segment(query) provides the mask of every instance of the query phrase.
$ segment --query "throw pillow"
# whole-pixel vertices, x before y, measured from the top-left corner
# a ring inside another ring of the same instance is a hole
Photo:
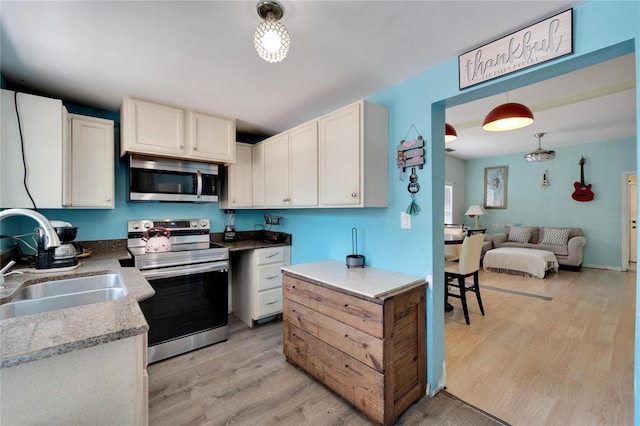
[[[509,233],[508,237],[508,241],[515,242],[524,243],[528,243],[531,237],[533,230],[532,228],[526,227],[512,226]]]
[[[541,244],[554,245],[566,245],[569,237],[570,229],[564,229],[548,228],[544,227],[544,235]]]

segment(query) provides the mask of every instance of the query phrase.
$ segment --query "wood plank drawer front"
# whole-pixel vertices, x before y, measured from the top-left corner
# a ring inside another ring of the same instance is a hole
[[[316,291],[319,287],[302,281],[285,274],[283,277],[283,287],[284,297],[294,301],[309,308],[317,311],[318,307],[318,297]]]
[[[333,347],[285,321],[283,325],[284,329],[284,349],[285,355],[290,362],[299,366],[358,408],[373,420],[379,423],[384,423],[384,375],[379,373]]]
[[[256,319],[282,312],[283,304],[282,288],[277,288],[270,290],[264,291],[257,293]]]
[[[273,247],[275,248],[256,249],[257,261],[258,266],[259,265],[280,262],[284,262],[284,254],[285,252],[284,247]]]
[[[274,288],[280,288],[282,285],[282,272],[281,274],[282,263],[277,263],[277,264],[258,266],[257,289],[259,291],[266,290]]]
[[[283,284],[286,297],[308,307],[375,337],[383,338],[383,305],[354,297],[347,294],[316,285],[285,275]]]
[[[325,342],[370,367],[382,373],[384,372],[383,353],[383,341],[347,325],[341,323],[329,317],[286,298],[284,300],[283,319],[313,336]]]

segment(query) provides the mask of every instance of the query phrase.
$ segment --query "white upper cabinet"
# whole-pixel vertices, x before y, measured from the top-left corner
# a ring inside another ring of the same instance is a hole
[[[265,163],[264,158],[265,146],[264,142],[260,142],[252,147],[252,191],[253,207],[265,207]]]
[[[64,167],[64,179],[63,198],[65,207],[92,208],[114,208],[114,121],[90,117],[69,114],[69,142],[65,150],[65,161],[70,167]]]
[[[60,100],[2,90],[0,161],[0,208],[60,208],[67,207],[90,208],[114,208],[114,121],[67,113]],[[26,170],[26,189],[23,179]],[[23,135],[18,128],[18,121]]]
[[[363,100],[272,137],[252,146],[252,208],[311,208],[316,207],[333,208],[388,207],[389,151],[388,128],[388,111],[383,107]],[[230,208],[221,204],[220,208]]]
[[[265,205],[269,207],[300,207],[317,206],[318,202],[317,191],[317,146],[318,142],[317,123],[314,121],[295,128],[286,133],[282,133],[264,141]]]
[[[299,206],[318,206],[318,127],[316,121],[297,127],[289,132],[289,191],[292,205]]]
[[[239,143],[236,146],[236,163],[225,166],[225,175],[218,207],[228,209],[245,208],[253,206],[252,188],[253,176],[252,149],[251,145]]]
[[[128,151],[142,153],[175,156],[182,155],[185,150],[185,110],[132,98],[124,98],[120,116],[122,129],[121,148],[121,156]]]
[[[264,163],[265,197],[265,205],[271,207],[280,207],[290,205],[289,185],[289,138],[287,133],[280,134],[268,139],[264,143]]]
[[[63,127],[66,111],[60,100],[9,91],[2,89],[1,96],[0,191],[0,208],[62,208],[63,162]],[[26,174],[26,185],[23,180]]]
[[[385,108],[367,101],[361,101],[319,118],[319,176],[320,206],[327,207],[388,207],[388,113]]]
[[[229,119],[213,116],[191,111],[188,112],[189,122],[189,142],[186,155],[194,159],[217,161],[216,162],[232,163],[236,161],[236,147],[235,122]]]
[[[173,106],[161,104],[129,97],[125,97],[121,109],[121,124],[122,128],[121,155],[131,152],[143,154],[186,158],[203,161],[226,163],[235,162],[235,120],[227,118],[214,116]]]

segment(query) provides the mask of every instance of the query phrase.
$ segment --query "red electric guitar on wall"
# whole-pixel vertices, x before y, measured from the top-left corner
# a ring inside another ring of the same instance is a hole
[[[584,169],[585,159],[581,158],[580,162],[579,162],[581,170],[581,182],[575,182],[574,185],[575,190],[572,195],[573,199],[580,202],[585,202],[593,200],[595,195],[591,190],[592,184],[585,185],[584,178]]]

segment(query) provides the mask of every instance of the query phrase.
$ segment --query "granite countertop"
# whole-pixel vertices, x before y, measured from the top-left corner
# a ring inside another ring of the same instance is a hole
[[[59,278],[69,278],[106,273],[120,273],[128,292],[128,296],[112,301],[86,305],[60,310],[2,320],[0,320],[0,333],[2,337],[0,348],[1,361],[0,368],[5,368],[134,336],[147,332],[149,327],[137,302],[152,297],[155,292],[137,268],[121,267],[117,259],[92,260],[83,259],[80,266],[70,271],[60,272],[12,274],[5,277],[5,287],[0,289],[0,303],[6,302],[22,286]]]
[[[281,267],[284,272],[313,280],[323,284],[343,290],[350,293],[376,299],[385,299],[405,290],[425,283],[425,279],[421,277],[412,275],[369,267],[361,268],[347,268],[344,262],[333,260],[320,261]]]

